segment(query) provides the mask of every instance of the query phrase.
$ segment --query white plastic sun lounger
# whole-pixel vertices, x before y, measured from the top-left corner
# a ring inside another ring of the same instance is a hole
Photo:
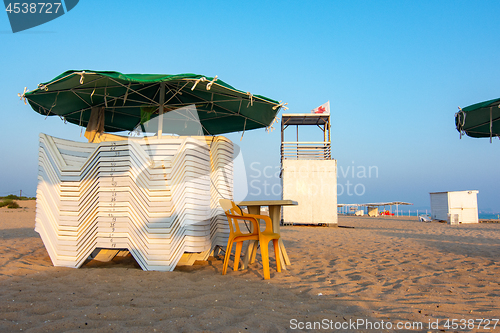
[[[97,247],[116,251],[100,256],[109,261],[119,249],[128,249],[144,270],[171,271],[178,264],[191,264],[196,260],[205,260],[215,247],[226,245],[229,229],[223,218],[223,212],[218,203],[221,198],[232,198],[233,190],[233,144],[224,137],[211,138],[199,137],[178,137],[148,138],[96,143],[80,143],[40,134],[39,169],[37,194],[36,231],[40,234],[54,266],[80,267]]]

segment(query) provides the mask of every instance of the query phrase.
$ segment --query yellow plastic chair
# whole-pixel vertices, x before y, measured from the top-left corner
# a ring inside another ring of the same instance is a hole
[[[264,279],[270,279],[268,244],[271,239],[273,243],[277,267],[277,272],[281,272],[281,267],[279,249],[279,242],[280,235],[272,232],[272,221],[268,216],[248,214],[243,214],[240,208],[233,202],[227,199],[220,199],[220,204],[227,216],[230,228],[230,233],[226,250],[222,273],[223,276],[227,273],[227,269],[233,244],[236,243],[236,248],[233,271],[237,271],[239,263],[243,242],[247,240],[258,240],[260,245],[264,274]],[[252,222],[253,227],[253,231],[246,233],[241,233],[238,222],[240,220],[244,220]],[[264,220],[266,224],[265,230],[261,232],[258,220],[260,219]]]

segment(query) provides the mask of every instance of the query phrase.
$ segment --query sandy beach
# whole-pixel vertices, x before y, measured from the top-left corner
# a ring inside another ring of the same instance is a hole
[[[0,332],[74,332],[84,329],[90,332],[267,332],[334,331],[445,332],[460,331],[500,331],[500,324],[493,330],[494,321],[484,330],[485,321],[481,322],[475,319],[500,319],[500,224],[492,223],[452,226],[441,223],[423,223],[409,217],[339,217],[339,228],[282,226],[282,237],[292,263],[285,272],[276,273],[275,262],[271,259],[271,280],[263,280],[260,258],[248,270],[235,272],[230,269],[225,277],[221,275],[223,261],[217,257],[190,267],[180,267],[172,272],[142,271],[131,257],[104,263],[90,261],[79,269],[53,266],[40,238],[34,230],[35,201],[20,201],[21,209],[0,209]],[[379,329],[371,330],[365,326],[346,327],[344,323],[362,320],[379,325]],[[448,319],[457,323],[467,323],[464,329],[444,326]],[[324,329],[310,329],[315,322],[322,323]],[[422,323],[421,327],[408,328],[409,323]],[[439,327],[428,327],[437,321]]]

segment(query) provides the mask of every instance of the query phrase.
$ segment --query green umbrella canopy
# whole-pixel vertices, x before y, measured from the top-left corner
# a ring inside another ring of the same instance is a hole
[[[189,105],[195,105],[205,135],[215,135],[232,132],[256,129],[270,126],[281,108],[284,104],[260,95],[254,95],[237,89],[218,79],[195,74],[164,75],[160,74],[126,74],[110,71],[81,71],[67,71],[48,82],[39,84],[38,88],[23,94],[35,111],[46,116],[58,115],[71,123],[86,127],[93,107],[104,108],[104,132],[132,131],[147,120],[158,117],[160,108],[161,92],[164,88],[163,104],[165,113]]]
[[[500,98],[475,104],[465,107],[455,114],[455,121],[456,127],[460,134],[465,134],[471,137],[479,138],[482,137],[491,137],[489,138],[500,136]]]

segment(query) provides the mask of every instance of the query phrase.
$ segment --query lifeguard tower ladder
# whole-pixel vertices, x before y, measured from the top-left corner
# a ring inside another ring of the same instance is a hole
[[[331,226],[337,226],[337,161],[331,158],[330,115],[320,114],[283,114],[281,122],[281,164],[282,198],[298,201],[299,206],[287,206],[283,207],[282,221],[286,224],[317,224]],[[299,141],[299,128],[304,126],[316,126],[323,131],[323,141]],[[285,130],[291,126],[296,126],[296,141],[285,141]]]

